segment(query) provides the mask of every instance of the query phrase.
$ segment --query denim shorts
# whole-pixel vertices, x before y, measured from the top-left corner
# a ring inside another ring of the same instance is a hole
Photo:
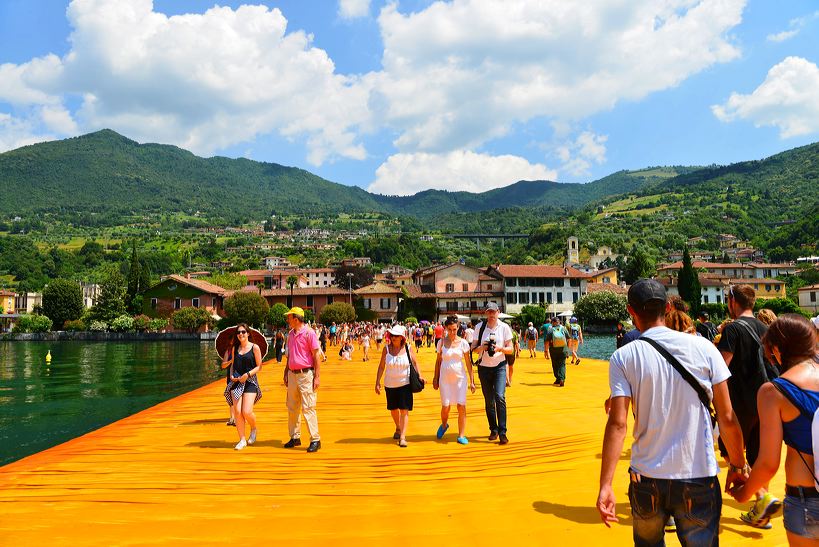
[[[819,539],[819,498],[801,498],[797,496],[786,495],[784,501],[784,526],[787,531],[801,537],[812,539]]]

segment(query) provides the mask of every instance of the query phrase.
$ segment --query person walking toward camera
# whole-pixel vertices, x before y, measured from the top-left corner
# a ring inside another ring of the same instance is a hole
[[[441,400],[441,424],[438,429],[436,436],[440,440],[449,428],[448,420],[451,406],[453,402],[457,405],[458,417],[458,432],[457,443],[464,445],[469,443],[465,435],[466,417],[467,372],[470,390],[474,393],[476,389],[474,379],[472,364],[468,357],[469,351],[469,344],[457,335],[459,324],[457,317],[451,316],[446,319],[444,326],[447,334],[436,346],[437,356],[433,381],[433,389],[440,390]]]
[[[507,411],[505,395],[506,385],[507,366],[506,356],[514,351],[512,343],[512,335],[510,326],[498,320],[499,308],[496,303],[491,302],[486,306],[485,319],[476,326],[476,337],[471,349],[479,353],[478,368],[478,374],[485,403],[485,409],[490,431],[489,440],[493,441],[499,438],[499,444],[504,445],[508,443],[507,430]]]
[[[417,359],[411,356],[412,350],[411,345],[407,343],[407,331],[402,325],[394,325],[389,331],[389,341],[383,349],[376,377],[375,388],[376,394],[380,394],[382,373],[384,377],[384,386],[387,403],[387,408],[390,412],[396,428],[393,439],[398,441],[398,447],[407,447],[406,434],[408,422],[408,414],[413,408],[413,394],[410,382],[410,366],[414,367],[422,382],[424,382],[417,364]]]
[[[719,427],[728,449],[730,466],[726,482],[727,489],[745,481],[749,470],[744,457],[741,429],[732,408],[726,381],[731,374],[715,347],[704,338],[673,331],[665,326],[665,313],[668,308],[665,288],[654,279],[641,279],[629,288],[627,308],[637,327],[643,334],[640,339],[615,351],[610,360],[609,379],[611,394],[610,409],[604,437],[597,506],[602,522],[607,526],[616,521],[616,500],[612,483],[627,431],[627,422],[631,407],[635,416],[629,473],[630,481],[628,495],[633,515],[633,541],[636,546],[664,546],[664,526],[670,515],[675,518],[678,538],[684,546],[717,546],[722,499],[718,477],[719,467],[713,447],[711,404],[715,407]]]
[[[566,376],[566,354],[568,341],[570,336],[566,328],[561,325],[558,317],[553,317],[551,321],[551,325],[546,331],[544,338],[544,347],[550,358],[552,363],[553,373],[555,377],[554,385],[564,388]]]
[[[298,307],[292,307],[286,316],[290,328],[286,345],[287,366],[284,371],[284,382],[287,387],[288,426],[290,439],[283,447],[290,448],[301,445],[300,420],[303,414],[311,439],[307,452],[317,452],[321,447],[316,410],[316,396],[320,383],[320,367],[322,360],[319,341],[315,331],[304,323],[304,311]]]

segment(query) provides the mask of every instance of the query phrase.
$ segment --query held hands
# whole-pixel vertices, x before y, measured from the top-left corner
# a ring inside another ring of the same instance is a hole
[[[744,487],[750,475],[750,469],[747,464],[741,469],[730,466],[726,479],[725,492],[728,493],[738,501],[743,502],[747,501],[755,494]]]
[[[611,486],[607,485],[608,486],[601,486],[598,497],[596,506],[600,515],[602,523],[610,528],[612,522],[619,522],[619,520],[616,516],[616,501]]]
[[[472,393],[474,394],[476,390],[476,386],[474,382],[474,380],[470,380],[470,382],[469,387]]]

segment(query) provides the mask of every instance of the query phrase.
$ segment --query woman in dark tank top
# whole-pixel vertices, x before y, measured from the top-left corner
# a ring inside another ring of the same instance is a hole
[[[226,387],[224,395],[228,401],[232,401],[235,408],[236,427],[240,439],[234,449],[239,450],[255,443],[257,434],[256,419],[253,409],[255,404],[261,397],[261,390],[258,383],[257,375],[261,367],[261,349],[249,341],[249,328],[246,324],[240,323],[236,330],[237,343],[233,347],[233,361],[229,372],[232,382]],[[245,440],[245,423],[250,427],[250,436]]]

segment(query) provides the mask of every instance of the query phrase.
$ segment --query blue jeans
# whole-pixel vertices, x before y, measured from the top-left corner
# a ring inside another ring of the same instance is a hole
[[[805,538],[814,539],[819,539],[819,498],[806,498],[799,496],[786,495],[784,501],[784,526],[786,530],[791,533]]]
[[[506,425],[507,417],[505,396],[506,382],[506,363],[504,362],[495,367],[487,367],[478,365],[478,374],[481,385],[481,389],[485,400],[485,409],[488,421],[490,432],[495,432],[502,435],[506,435],[507,429]]]
[[[640,482],[630,481],[629,498],[632,511],[634,544],[638,547],[664,547],[664,525],[670,516],[675,517],[678,539],[683,547],[707,547],[719,545],[718,531],[722,504],[722,499],[718,476],[702,478],[674,480],[641,477]]]

